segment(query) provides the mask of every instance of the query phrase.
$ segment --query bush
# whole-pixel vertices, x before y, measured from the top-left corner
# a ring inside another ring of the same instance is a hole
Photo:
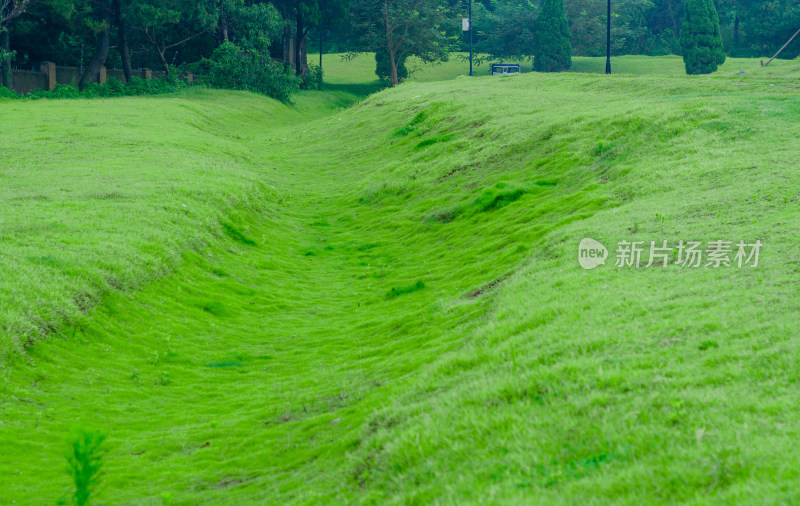
[[[313,64],[309,66],[308,71],[301,77],[300,88],[310,90],[317,90],[321,89],[323,82],[323,68]]]
[[[707,74],[715,72],[720,64],[724,63],[725,57],[718,16],[713,0],[687,0],[685,7],[685,18],[681,27],[680,42],[683,52],[686,73],[690,75]]]
[[[144,95],[155,95],[173,92],[187,87],[188,83],[180,79],[177,75],[164,78],[157,78],[146,80],[135,77],[125,84],[113,77],[109,78],[105,84],[94,83],[87,86],[82,90],[72,85],[57,84],[53,92],[41,89],[34,90],[25,95],[21,95],[0,86],[0,98],[10,98],[36,100],[45,98],[52,99],[99,98]]]
[[[50,93],[49,98],[81,98],[81,91],[77,87],[70,85],[57,84],[54,90]]]
[[[121,81],[114,77],[110,77],[107,81],[106,86],[107,87],[109,96],[120,96],[125,95],[125,86]]]
[[[0,86],[0,99],[9,99],[18,98],[21,96],[14,92],[15,91],[10,90],[6,87]]]
[[[389,53],[387,49],[382,49],[375,52],[376,68],[376,74],[378,78],[384,81],[390,81],[391,77],[391,65]],[[408,78],[409,73],[407,68],[405,65],[406,58],[402,57],[397,63],[398,83]]]
[[[208,75],[208,84],[213,87],[228,89],[246,90],[264,94],[283,102],[288,102],[292,94],[299,88],[300,80],[289,67],[275,63],[269,55],[265,55],[253,50],[245,50],[227,41],[215,49],[210,59],[204,59],[199,66],[201,73]]]

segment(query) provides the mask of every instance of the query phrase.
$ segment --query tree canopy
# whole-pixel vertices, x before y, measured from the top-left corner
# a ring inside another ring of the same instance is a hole
[[[467,16],[466,0],[0,0],[0,61],[4,85],[8,85],[11,67],[35,69],[42,60],[83,69],[82,83],[91,82],[101,66],[123,69],[128,77],[134,68],[148,67],[170,73],[174,67],[195,64],[210,56],[225,41],[242,49],[277,58],[301,75],[307,71],[306,50],[308,38],[325,34],[328,49],[346,52],[375,52],[377,72],[396,84],[404,78],[406,61],[413,56],[429,63],[446,59],[452,50],[467,50],[467,37],[460,30],[459,18]],[[686,71],[697,72],[712,68],[722,55],[754,57],[772,55],[800,26],[800,3],[795,0],[613,0],[612,5],[612,54],[685,55],[691,63]],[[568,69],[571,55],[599,56],[605,54],[605,2],[593,0],[473,0],[473,37],[475,50],[494,59],[532,59],[535,54],[546,71]],[[780,58],[794,58],[800,54],[800,37],[786,48]],[[704,19],[717,19],[706,27]]]
[[[687,74],[707,74],[716,71],[719,65],[725,62],[725,57],[718,15],[713,0],[687,0],[685,8],[685,16],[680,35],[680,40]]]
[[[565,14],[563,0],[542,0],[541,11],[535,25],[535,33],[536,41],[534,55],[534,70],[542,72],[557,72],[568,70],[571,66],[571,59],[572,51],[570,43],[570,36],[567,19]]]

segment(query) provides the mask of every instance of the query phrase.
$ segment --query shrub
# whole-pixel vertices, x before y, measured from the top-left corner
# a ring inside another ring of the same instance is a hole
[[[684,21],[681,27],[680,40],[685,65],[686,73],[690,75],[707,74],[715,72],[720,64],[724,63],[725,57],[718,16],[713,0],[687,0],[685,6],[685,14]]]
[[[376,68],[376,74],[382,81],[390,81],[391,77],[391,70],[390,57],[387,49],[382,49],[375,52]],[[398,81],[401,82],[407,78],[409,74],[407,67],[405,65],[406,58],[402,57],[397,63],[397,67]]]
[[[189,85],[176,75],[168,78],[157,78],[146,80],[135,77],[125,84],[113,77],[109,78],[107,82],[103,84],[94,83],[87,86],[82,90],[72,85],[66,85],[58,84],[53,91],[49,91],[41,89],[36,89],[25,95],[21,95],[0,86],[0,98],[13,98],[35,100],[44,98],[54,99],[98,98],[143,95],[154,95],[174,92]]]
[[[150,93],[149,81],[138,77],[133,77],[130,81],[126,83],[126,94],[132,96],[144,95]]]
[[[323,70],[321,67],[311,64],[308,70],[301,78],[300,89],[316,90],[321,89],[323,82]]]
[[[49,98],[81,98],[81,91],[77,87],[70,85],[57,84],[54,90],[50,93]]]
[[[570,35],[563,0],[542,0],[540,13],[536,23],[535,32],[537,36],[537,43],[534,55],[534,70],[540,72],[558,72],[568,70],[571,66],[571,59],[572,49],[570,43]]]
[[[292,94],[299,88],[300,80],[293,72],[290,67],[275,63],[270,57],[253,50],[245,50],[227,41],[215,49],[210,59],[204,59],[201,63],[200,67],[208,77],[208,85],[219,88],[245,90],[264,94],[284,102],[288,102]]]
[[[114,77],[110,77],[105,84],[108,92],[108,96],[120,96],[125,95],[125,86],[121,81]]]
[[[0,99],[8,99],[19,98],[19,95],[13,91],[5,87],[1,86],[0,87]]]

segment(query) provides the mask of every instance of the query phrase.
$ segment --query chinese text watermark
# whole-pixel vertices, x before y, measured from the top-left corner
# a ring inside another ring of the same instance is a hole
[[[763,244],[759,239],[754,242],[714,240],[704,243],[700,241],[680,241],[676,244],[662,241],[619,241],[616,248],[614,265],[619,268],[630,267],[665,267],[672,265],[688,268],[704,267],[709,268],[732,267],[741,268],[747,266],[754,268],[759,265],[759,257]],[[589,270],[606,263],[609,253],[602,243],[586,237],[579,244],[578,260],[582,268]]]

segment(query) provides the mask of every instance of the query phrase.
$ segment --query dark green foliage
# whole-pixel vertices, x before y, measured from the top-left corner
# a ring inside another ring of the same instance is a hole
[[[725,56],[720,29],[719,18],[713,0],[687,0],[685,6],[685,18],[681,29],[680,40],[687,74],[692,75],[713,73],[725,60]]]
[[[537,43],[534,55],[534,70],[541,72],[558,72],[568,70],[571,66],[571,58],[572,52],[568,24],[564,8],[563,0],[542,0],[541,9],[535,28]]]
[[[395,131],[394,136],[404,136],[409,134],[413,132],[427,119],[429,115],[428,111],[424,110],[418,113],[408,124]]]
[[[375,0],[351,0],[351,18],[354,32],[361,47],[376,52],[376,72],[381,79],[388,79],[394,87],[402,80],[401,72],[407,75],[407,70],[401,71],[400,67],[407,57],[414,56],[422,62],[428,63],[448,61],[451,44],[457,39],[455,18],[450,2],[443,0],[387,0],[376,5]]]
[[[480,3],[473,3],[473,17],[477,18],[475,22],[476,29],[480,30],[479,36],[475,37],[476,53],[487,53],[492,60],[512,60],[530,57],[535,53],[536,45],[536,35],[534,31],[536,15],[536,4],[531,2],[501,2],[493,4],[493,10],[488,10]]]
[[[16,93],[3,86],[0,86],[0,99],[11,99],[18,98],[21,96]]]
[[[414,149],[420,149],[442,142],[447,142],[453,138],[453,134],[445,134],[439,135],[421,141],[416,145]]]
[[[208,367],[215,368],[239,367],[246,365],[242,362],[238,361],[225,361],[223,362],[213,362],[208,364]]]
[[[463,211],[461,207],[458,206],[455,206],[442,210],[437,211],[430,215],[428,219],[429,222],[438,223],[449,223],[455,220]]]
[[[320,90],[323,83],[323,69],[317,65],[310,64],[307,72],[301,76],[300,89],[316,90]]]
[[[425,284],[419,279],[415,284],[407,286],[393,287],[387,294],[387,299],[391,299],[395,297],[412,293],[421,290],[425,288]]]
[[[68,471],[72,477],[75,488],[73,499],[75,506],[83,506],[87,505],[101,477],[102,459],[101,445],[105,439],[105,435],[99,432],[81,429],[74,434],[70,442],[70,447],[66,457],[68,462]]]
[[[481,213],[494,211],[504,207],[518,200],[528,193],[536,190],[529,187],[524,187],[510,186],[504,183],[498,183],[491,187],[485,190],[471,203],[458,205],[437,211],[430,215],[427,220],[430,223],[449,223],[460,217],[467,218]],[[533,185],[540,186],[550,186],[556,184],[547,182],[543,185],[536,183]]]
[[[499,183],[494,187],[484,191],[481,195],[472,205],[474,209],[480,212],[485,212],[495,210],[503,207],[520,199],[523,195],[527,193],[527,190],[523,188],[508,188],[504,183]]]
[[[252,239],[248,237],[243,233],[230,224],[226,223],[222,224],[223,229],[228,236],[234,240],[243,244],[250,246],[257,246],[256,242]]]
[[[238,47],[234,44],[226,41],[215,49],[210,59],[204,59],[199,66],[202,73],[208,76],[208,84],[216,88],[246,90],[264,94],[283,102],[288,102],[292,94],[299,88],[300,80],[294,74],[292,70],[273,61],[269,56],[253,50],[246,50]]]
[[[123,96],[156,95],[174,92],[189,86],[186,82],[174,77],[165,79],[161,78],[146,80],[134,77],[129,83],[124,84],[112,77],[103,85],[95,83],[87,86],[82,90],[72,85],[64,85],[58,84],[52,92],[41,89],[34,90],[28,94],[22,95],[9,91],[5,88],[0,88],[0,98],[5,97],[9,98],[34,100],[41,99],[75,99],[119,97]]]
[[[391,77],[391,65],[388,51],[384,49],[381,49],[375,52],[376,68],[376,74],[378,78],[384,81],[390,81]],[[409,73],[405,64],[406,60],[405,55],[397,61],[397,69],[398,81],[401,82],[408,78]]]

